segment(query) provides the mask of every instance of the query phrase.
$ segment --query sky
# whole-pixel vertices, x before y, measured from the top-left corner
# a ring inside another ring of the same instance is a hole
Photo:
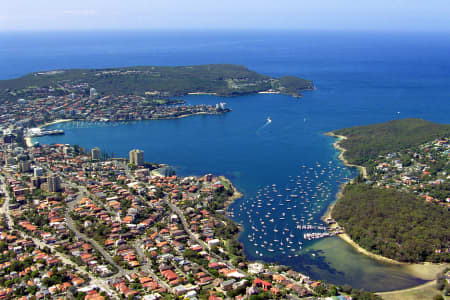
[[[13,31],[30,30],[34,31],[61,30],[126,30],[141,29],[145,30],[164,29],[281,29],[306,30],[365,30],[388,31],[450,31],[450,0],[284,0],[117,0],[0,0],[0,31]]]

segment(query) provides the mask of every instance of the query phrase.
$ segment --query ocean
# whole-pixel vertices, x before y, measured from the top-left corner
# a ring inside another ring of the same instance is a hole
[[[164,31],[107,32],[0,33],[0,79],[12,78],[34,71],[68,68],[97,68],[142,65],[187,65],[213,63],[242,64],[255,71],[273,76],[296,75],[313,81],[317,90],[305,92],[302,98],[268,94],[225,98],[213,96],[185,96],[185,100],[192,104],[225,102],[234,111],[222,115],[189,117],[181,119],[107,124],[78,122],[62,123],[51,127],[65,129],[65,135],[38,138],[39,143],[63,143],[78,144],[89,149],[97,146],[115,156],[126,157],[130,149],[144,149],[146,161],[167,163],[176,169],[178,175],[200,175],[211,173],[228,177],[245,196],[229,207],[229,216],[245,228],[239,238],[249,259],[285,264],[314,278],[373,291],[384,291],[411,287],[424,281],[408,274],[403,267],[381,263],[358,253],[337,237],[308,240],[305,233],[322,232],[320,218],[336,197],[340,185],[357,174],[356,170],[342,166],[332,145],[334,139],[323,135],[328,131],[344,127],[382,122],[400,118],[415,117],[441,123],[450,123],[450,34],[412,33],[257,31]]]

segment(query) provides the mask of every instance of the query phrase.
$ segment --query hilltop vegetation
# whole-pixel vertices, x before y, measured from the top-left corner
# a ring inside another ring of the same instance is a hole
[[[410,119],[396,120],[384,123],[364,126],[358,126],[350,128],[346,128],[333,131],[332,133],[345,136],[347,139],[341,141],[340,145],[347,150],[344,155],[349,163],[359,165],[368,166],[370,161],[376,158],[380,155],[413,147],[442,136],[446,136],[450,135],[450,125],[443,125],[434,123],[420,119]]]
[[[357,244],[373,253],[404,262],[450,262],[450,216],[446,199],[449,193],[448,189],[449,149],[450,125],[442,125],[419,119],[404,119],[378,124],[348,128],[332,131],[335,134],[347,137],[339,142],[341,147],[345,149],[344,156],[350,163],[367,167],[367,177],[357,177],[354,183],[347,185],[331,214]]]
[[[410,194],[392,190],[373,188],[361,183],[346,186],[342,197],[337,202],[332,213],[337,222],[344,227],[346,231],[354,241],[367,250],[397,260],[407,262],[420,262],[424,261],[441,262],[450,262],[450,254],[446,251],[450,246],[450,220],[448,211],[438,206],[427,203]]]
[[[63,94],[66,87],[73,87],[79,85],[95,88],[100,96],[109,95],[154,95],[170,97],[179,96],[197,92],[214,93],[220,96],[233,96],[264,91],[272,89],[281,93],[297,96],[301,91],[314,88],[311,81],[291,76],[283,77],[279,79],[257,73],[239,65],[217,64],[213,65],[181,66],[172,67],[160,66],[146,66],[100,69],[74,69],[32,73],[19,78],[0,81],[0,96],[4,98],[19,97],[25,98],[30,90],[43,87],[51,87]]]

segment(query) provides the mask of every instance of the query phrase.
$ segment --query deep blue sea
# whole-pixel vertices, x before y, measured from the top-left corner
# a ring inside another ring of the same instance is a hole
[[[234,111],[222,115],[189,117],[185,119],[105,124],[76,122],[53,125],[65,129],[65,135],[39,138],[40,143],[72,143],[88,148],[98,147],[117,156],[126,156],[129,150],[139,148],[145,150],[145,161],[167,163],[176,168],[178,175],[201,175],[207,173],[227,176],[245,196],[228,208],[232,218],[244,226],[240,239],[244,244],[246,254],[250,259],[284,263],[315,278],[374,291],[383,291],[410,287],[424,281],[407,274],[403,267],[380,263],[360,254],[337,237],[306,241],[304,234],[321,230],[298,230],[297,225],[322,226],[320,218],[335,198],[341,184],[356,175],[356,171],[343,166],[332,146],[333,139],[322,134],[328,131],[344,127],[382,122],[398,118],[415,117],[442,123],[450,123],[450,34],[413,33],[248,31],[244,32],[217,31],[155,32],[0,33],[0,79],[12,78],[34,71],[68,68],[97,68],[142,65],[185,65],[215,63],[242,64],[256,71],[273,76],[294,75],[313,80],[317,90],[305,92],[302,98],[277,95],[252,95],[226,99],[213,96],[188,96],[183,98],[192,104],[225,102]]]

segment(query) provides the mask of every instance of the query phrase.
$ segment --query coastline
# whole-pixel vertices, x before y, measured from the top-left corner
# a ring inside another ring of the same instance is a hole
[[[336,139],[338,140],[333,143],[333,147],[340,152],[338,158],[343,162],[345,166],[357,168],[360,171],[364,178],[367,178],[367,171],[366,167],[358,165],[351,164],[345,159],[344,155],[346,151],[346,149],[341,146],[340,143],[342,140],[346,140],[347,138],[346,136],[340,135],[336,135],[336,134],[332,132],[328,132],[324,134],[331,137],[338,138]]]
[[[346,232],[335,235],[337,236],[350,245],[358,252],[380,262],[398,265],[403,265],[407,266],[408,264],[391,259],[371,252],[363,248],[351,239],[351,238]],[[322,218],[322,221],[332,217],[332,212],[335,205],[335,201],[334,203],[330,205],[326,213]],[[341,225],[336,222],[334,224],[328,225],[331,230]],[[338,194],[338,200],[342,196],[342,192],[345,184],[342,185],[341,190]]]
[[[38,125],[37,128],[43,128],[52,125],[60,123],[69,122],[74,120],[72,119],[58,119],[53,121]],[[33,145],[32,141],[32,137],[24,137],[24,140],[28,148],[32,147]]]
[[[227,185],[232,189],[233,193],[228,199],[225,204],[225,208],[226,207],[232,204],[234,201],[243,197],[243,193],[239,192],[235,186],[231,183],[231,181],[224,176],[219,176],[219,179]]]
[[[400,265],[408,265],[408,263],[405,263],[394,260],[377,254],[371,252],[363,248],[351,239],[351,238],[347,233],[343,233],[338,235],[340,238],[350,245],[358,252],[378,261],[391,264]]]
[[[217,95],[217,93],[211,92],[191,92],[187,93],[187,95]]]
[[[281,92],[279,91],[262,91],[258,92],[258,94],[281,94]]]
[[[417,263],[410,263],[402,262],[377,254],[373,253],[357,244],[346,232],[336,235],[351,246],[358,252],[382,263],[397,265],[401,265],[407,273],[423,280],[427,280],[428,282],[412,288],[403,290],[397,290],[386,292],[386,294],[393,293],[398,293],[410,291],[412,289],[419,289],[428,286],[435,281],[436,275],[441,272],[450,265],[449,263],[434,264],[429,262]],[[340,152],[338,157],[347,167],[356,167],[360,171],[364,178],[367,178],[367,170],[365,167],[351,164],[345,159],[344,154],[346,150],[340,145],[340,141],[347,139],[347,136],[337,135],[332,132],[328,132],[324,134],[339,139],[333,143],[333,147]],[[343,196],[343,191],[348,182],[342,184],[336,198],[336,201],[331,204],[322,218],[322,221],[332,217],[333,208],[338,200]],[[336,222],[328,226],[334,228],[340,225]]]
[[[164,176],[159,170],[162,168],[160,168],[156,169],[150,171],[151,176],[161,177],[165,177]]]
[[[436,280],[432,280],[423,284],[410,288],[406,289],[375,293],[376,295],[380,296],[384,299],[396,299],[394,300],[401,299],[423,299],[423,296],[428,295],[431,293],[436,294],[441,293],[435,288]],[[415,292],[417,292],[417,296],[414,295]]]
[[[161,118],[157,118],[143,119],[146,120],[163,120],[180,119],[192,116],[199,115],[209,115],[213,114],[217,115],[225,113],[231,111],[230,109],[222,112],[211,113],[209,112],[198,112],[189,114],[185,114],[174,117]],[[44,128],[48,126],[53,125],[60,123],[69,122],[74,121],[74,119],[58,119],[53,121],[38,125],[37,127],[40,128]],[[28,148],[32,147],[33,145],[32,138],[30,137],[24,137],[24,140]],[[86,120],[79,120],[82,121],[86,122],[90,122],[92,121]],[[135,121],[139,121],[137,120],[132,120]]]
[[[163,119],[179,119],[188,117],[198,115],[217,115],[225,113],[231,111],[231,110],[227,111],[213,113],[207,112],[199,112],[188,114],[181,115],[176,117],[166,118]],[[151,120],[164,120],[162,119],[148,119]]]
[[[30,148],[33,146],[32,139],[31,137],[25,137],[24,140],[27,147]]]
[[[38,128],[42,128],[52,125],[60,123],[69,122],[73,121],[73,119],[58,119],[56,120],[42,124],[37,126]]]

